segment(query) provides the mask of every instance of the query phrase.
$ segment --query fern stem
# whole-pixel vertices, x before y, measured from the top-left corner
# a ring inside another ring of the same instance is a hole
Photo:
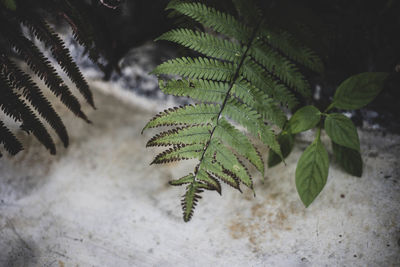
[[[215,125],[211,131],[210,136],[203,151],[199,161],[199,167],[209,146],[216,128],[217,128],[220,117],[221,119],[222,113],[230,96],[230,93],[235,83],[239,76],[240,72],[240,70],[246,58],[248,52],[261,24],[262,20],[260,20],[257,25],[254,29],[250,38],[247,44],[247,47],[245,51],[242,56],[240,63],[239,63],[235,73],[230,84],[229,88],[223,101],[215,123]],[[196,182],[196,177],[198,172],[200,168],[196,168],[194,173],[193,182]]]

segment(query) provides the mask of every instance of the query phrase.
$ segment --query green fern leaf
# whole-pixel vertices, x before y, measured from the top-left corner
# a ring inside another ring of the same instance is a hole
[[[241,182],[251,189],[253,188],[253,183],[250,175],[249,174],[247,169],[239,159],[234,154],[218,141],[217,142],[214,138],[209,144],[208,148],[205,154],[206,157],[214,157],[218,164],[231,171],[239,180]],[[202,166],[200,165],[199,170]]]
[[[240,103],[233,99],[228,101],[224,110],[223,114],[231,118],[239,124],[244,126],[254,137],[259,138],[262,142],[270,147],[274,151],[279,155],[281,155],[280,147],[277,141],[274,133],[269,126],[265,124],[260,118],[260,114],[255,111],[250,109],[245,105]]]
[[[305,97],[309,98],[311,92],[310,87],[304,76],[299,71],[296,66],[284,57],[279,54],[271,48],[265,45],[262,45],[261,42],[257,42],[251,49],[249,53],[252,58],[257,62],[263,66],[269,73],[273,73],[284,83],[289,87],[293,88]]]
[[[219,38],[207,33],[181,28],[183,29],[175,29],[165,33],[156,39],[156,41],[161,40],[169,41],[174,42],[198,52],[207,56],[229,61],[236,62],[240,59],[243,53],[241,46],[230,41]]]
[[[220,182],[209,173],[203,170],[199,170],[201,171],[198,171],[197,176],[196,176],[198,181],[199,181],[205,185],[204,188],[208,190],[214,190],[221,194],[221,186]]]
[[[188,3],[184,2],[173,2],[168,5],[166,9],[173,9],[191,18],[200,23],[206,27],[212,28],[215,32],[221,33],[227,36],[232,37],[245,43],[250,39],[252,30],[247,27],[242,23],[236,20],[233,16],[217,10],[213,8],[197,2]]]
[[[215,133],[215,137],[232,148],[236,152],[247,159],[264,175],[264,164],[262,158],[260,154],[254,146],[248,139],[244,134],[235,128],[228,122],[224,119],[221,119],[218,126],[216,128]]]
[[[239,179],[235,174],[227,169],[224,168],[221,164],[217,163],[213,156],[212,158],[204,158],[202,162],[201,163],[202,167],[207,170],[208,173],[219,179],[225,183],[240,191],[241,192]]]
[[[191,172],[190,174],[185,176],[178,179],[169,181],[169,184],[174,186],[178,186],[186,184],[188,184],[192,183],[192,182],[194,178],[194,176]]]
[[[292,35],[287,32],[282,32],[284,31],[278,33],[271,29],[267,25],[263,25],[261,35],[264,41],[271,46],[276,49],[289,58],[302,65],[318,73],[322,73],[324,68],[321,59],[310,49],[301,45]]]
[[[212,81],[208,80],[171,80],[164,84],[161,80],[160,83],[160,88],[165,94],[169,94],[177,96],[184,96],[192,98],[198,100],[210,102],[222,103],[230,87],[229,83],[217,82]]]
[[[178,107],[168,109],[160,113],[150,120],[144,128],[142,132],[147,129],[157,127],[163,126],[180,125],[190,125],[204,123],[212,123],[218,115],[220,109],[220,105],[206,104],[199,104],[195,105],[188,105],[177,108]]]
[[[232,94],[243,101],[248,107],[252,107],[256,109],[263,119],[271,122],[282,128],[287,119],[286,115],[274,101],[271,97],[270,99],[267,94],[252,85],[248,82],[244,80],[240,80],[234,83],[232,90]]]
[[[236,68],[234,64],[226,62],[222,62],[217,60],[203,57],[193,58],[188,57],[184,57],[166,61],[157,67],[150,73],[153,74],[158,75],[162,74],[167,75],[179,75],[183,77],[194,79],[203,79],[221,81],[228,81],[233,78],[234,72]]]
[[[204,147],[204,145],[200,144],[192,144],[190,145],[178,145],[161,153],[158,155],[156,157],[151,164],[155,164],[168,163],[174,161],[185,160],[195,158],[200,158]]]
[[[202,125],[190,126],[179,128],[174,129],[158,134],[148,141],[147,145],[148,147],[157,146],[166,146],[182,144],[204,144],[208,141],[210,133],[212,129],[212,125],[206,124],[208,125]]]
[[[191,218],[193,214],[194,209],[199,199],[201,199],[200,193],[204,191],[199,188],[200,183],[191,183],[191,184],[187,186],[186,192],[182,199],[183,217],[185,222],[188,222]]]
[[[275,80],[258,65],[250,60],[246,60],[243,66],[243,74],[242,72],[243,77],[252,83],[256,87],[264,89],[268,96],[275,99],[281,103],[288,106],[290,109],[296,106],[298,102],[293,94],[282,84],[277,83]]]
[[[244,24],[233,16],[197,2],[171,1],[167,8],[191,18],[204,27],[213,31],[202,32],[183,28],[172,30],[160,36],[157,40],[164,40],[174,42],[205,56],[196,58],[184,57],[167,61],[156,68],[152,74],[163,75],[159,83],[161,90],[167,94],[188,97],[201,103],[170,109],[160,113],[147,123],[143,130],[161,126],[186,126],[163,132],[150,139],[147,146],[174,146],[156,157],[154,163],[160,163],[196,157],[199,161],[193,173],[170,183],[177,185],[188,184],[183,200],[184,220],[188,221],[191,217],[197,200],[202,190],[215,190],[221,193],[220,180],[239,190],[241,183],[253,190],[253,181],[246,167],[240,159],[244,158],[264,175],[264,165],[261,155],[246,135],[238,129],[243,126],[247,132],[264,143],[282,159],[281,149],[274,132],[268,122],[283,128],[287,120],[286,115],[279,105],[287,105],[290,109],[298,103],[293,90],[307,97],[311,96],[309,86],[293,58],[305,61],[311,57],[302,57],[296,51],[286,55],[287,46],[281,50],[265,40],[261,17],[256,10],[254,18],[249,18],[252,8],[247,9],[242,16],[249,25]],[[243,5],[244,1],[234,0],[238,6]],[[177,74],[180,78],[169,78]]]

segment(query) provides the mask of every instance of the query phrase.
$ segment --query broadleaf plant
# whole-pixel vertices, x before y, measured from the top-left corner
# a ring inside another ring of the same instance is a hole
[[[356,127],[350,119],[344,115],[339,113],[327,113],[334,108],[344,109],[349,110],[353,108],[360,108],[366,105],[376,97],[382,89],[388,73],[362,73],[350,77],[340,84],[334,96],[333,101],[324,112],[307,112],[307,116],[304,115],[306,109],[314,110],[309,106],[299,109],[291,118],[282,134],[289,135],[299,133],[298,129],[307,130],[313,127],[305,127],[312,124],[317,125],[317,134],[315,140],[303,153],[297,165],[296,172],[296,187],[301,199],[306,206],[309,206],[323,189],[328,176],[329,164],[329,159],[326,150],[320,140],[321,130],[324,128],[331,141],[334,156],[339,165],[350,175],[361,177],[362,173],[362,160],[360,152],[360,142]],[[276,166],[276,155],[270,153],[270,158],[275,159],[274,163]],[[315,121],[316,114],[320,114],[320,119]],[[285,152],[284,156],[288,156]]]
[[[328,154],[326,150],[321,142],[320,137],[320,129],[313,143],[309,145],[300,158],[298,162],[298,166],[295,173],[296,179],[296,187],[301,199],[306,207],[310,205],[324,187],[326,183],[328,175],[329,163],[329,159]]]
[[[202,55],[197,57],[184,57],[167,61],[158,66],[152,73],[160,77],[159,85],[162,91],[167,94],[189,97],[198,102],[194,105],[172,108],[160,113],[147,123],[143,130],[161,126],[172,126],[176,128],[161,133],[150,139],[146,146],[168,146],[172,147],[157,156],[152,163],[163,163],[194,158],[199,160],[193,172],[179,179],[170,182],[171,185],[186,185],[186,192],[182,200],[184,222],[190,220],[197,202],[204,190],[214,190],[221,193],[220,180],[241,191],[240,183],[253,190],[253,180],[248,171],[246,165],[251,164],[264,176],[264,163],[262,157],[247,134],[262,141],[281,160],[289,149],[282,150],[278,142],[281,137],[277,137],[273,129],[280,131],[287,122],[284,107],[293,108],[299,103],[298,95],[308,100],[311,95],[310,86],[298,66],[303,66],[315,71],[322,71],[322,64],[319,58],[309,49],[301,45],[289,33],[272,29],[264,23],[260,11],[247,1],[234,0],[239,16],[222,12],[198,2],[171,1],[167,8],[190,18],[203,26],[206,31],[183,28],[175,29],[163,34],[157,39],[177,43]],[[316,117],[311,125],[299,126],[299,131],[315,126],[314,121],[318,122],[320,114],[315,108],[310,108]]]

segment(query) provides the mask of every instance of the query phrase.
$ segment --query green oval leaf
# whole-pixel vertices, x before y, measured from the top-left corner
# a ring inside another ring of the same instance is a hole
[[[304,131],[308,130],[316,126],[319,121],[320,121],[321,113],[316,107],[312,106],[305,106],[297,111],[290,119],[288,123],[288,128],[287,126],[288,131],[294,134]]]
[[[294,135],[291,134],[286,132],[282,132],[278,137],[277,140],[280,145],[281,151],[282,153],[282,157],[272,150],[272,149],[269,150],[268,161],[268,167],[270,168],[277,165],[281,162],[282,162],[282,158],[283,156],[283,159],[287,157],[290,153],[292,150],[294,143]]]
[[[333,113],[327,115],[325,122],[325,130],[330,138],[336,143],[345,147],[353,149],[360,152],[360,144],[358,134],[356,128],[351,120],[342,114],[337,113]]]
[[[333,103],[335,107],[340,109],[351,110],[358,109],[366,105],[372,101],[379,93],[382,89],[385,81],[389,73],[379,72],[367,72],[352,76],[347,79],[339,85],[334,96]]]
[[[297,165],[295,174],[296,178],[296,187],[299,195],[302,201],[307,208],[310,205],[322,190],[326,183],[328,175],[329,165],[329,160],[327,152],[321,143],[319,139],[317,139],[306,149],[300,158]]]
[[[338,163],[345,171],[351,175],[359,177],[361,177],[362,173],[362,168],[363,164],[360,152],[353,149],[348,148],[332,142],[333,153],[335,158],[335,159]]]

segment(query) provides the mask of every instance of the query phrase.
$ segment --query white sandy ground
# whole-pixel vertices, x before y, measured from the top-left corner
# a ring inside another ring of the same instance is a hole
[[[224,185],[222,197],[213,192],[204,193],[191,222],[185,224],[181,217],[180,197],[185,189],[168,186],[167,182],[192,170],[193,162],[156,166],[148,166],[157,151],[145,148],[145,143],[156,131],[150,131],[141,136],[140,130],[161,106],[146,109],[137,105],[138,99],[116,93],[97,81],[93,86],[98,111],[84,107],[94,124],[87,125],[57,104],[70,133],[70,147],[66,150],[59,143],[57,156],[51,156],[32,138],[25,138],[26,150],[13,158],[6,156],[0,159],[0,266],[298,266],[400,266],[400,188],[398,158],[400,154],[400,137],[371,131],[360,131],[364,164],[363,178],[354,178],[343,173],[336,164],[331,164],[327,185],[321,194],[309,208],[305,209],[299,199],[295,188],[294,175],[296,162],[310,139],[307,135],[300,137],[294,151],[287,160],[287,166],[281,165],[266,171],[264,185],[260,181],[260,174],[255,174],[257,197],[246,189],[242,194]]]

